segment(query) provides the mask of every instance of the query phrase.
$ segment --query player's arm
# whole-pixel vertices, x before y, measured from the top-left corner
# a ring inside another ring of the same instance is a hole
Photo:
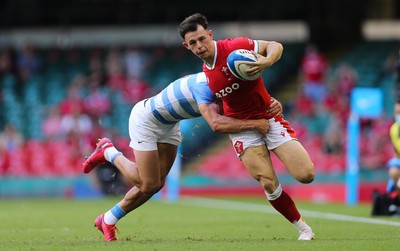
[[[199,105],[199,110],[202,115],[209,125],[214,132],[223,133],[234,133],[251,130],[256,130],[262,134],[266,134],[269,129],[269,123],[267,119],[245,120],[238,119],[221,115],[220,112],[220,108],[218,104],[214,103],[204,103]]]
[[[204,80],[191,87],[192,94],[198,104],[199,110],[202,115],[210,126],[213,131],[223,133],[234,133],[249,130],[256,130],[263,134],[267,133],[269,128],[269,124],[268,120],[264,119],[254,120],[242,120],[224,116],[220,114],[222,114],[222,109],[219,104],[217,104],[218,101],[206,82],[206,78],[204,74],[200,73],[197,78],[202,78]],[[268,110],[271,114],[278,113],[282,112],[282,107],[280,103],[276,100],[277,104],[273,101]]]
[[[274,41],[257,40],[258,46],[258,51],[257,53],[265,57],[265,59],[270,65],[268,66],[270,66],[280,59],[283,52],[283,46],[281,43]]]
[[[271,103],[267,109],[267,113],[271,116],[268,117],[274,117],[282,114],[283,110],[283,107],[281,103],[277,100],[275,98],[271,97],[270,99]],[[215,102],[219,105],[220,109],[219,111],[222,111],[222,105],[220,101],[221,100],[216,100]],[[223,112],[218,112],[218,114],[223,115]]]
[[[253,53],[256,57],[257,58],[257,62],[249,62],[248,64],[252,65],[253,67],[248,70],[247,71],[248,74],[256,74],[262,71],[271,66],[281,58],[283,51],[283,46],[281,43],[274,41],[257,40],[258,46],[258,51]]]

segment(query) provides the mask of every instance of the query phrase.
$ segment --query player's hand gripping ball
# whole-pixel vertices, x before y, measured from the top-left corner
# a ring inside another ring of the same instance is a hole
[[[227,65],[232,74],[236,77],[242,80],[249,81],[255,80],[262,76],[262,72],[259,73],[255,75],[248,75],[245,71],[251,67],[246,63],[248,62],[256,62],[257,60],[255,56],[253,55],[251,51],[243,49],[239,49],[234,51],[233,51],[228,55],[227,60]]]

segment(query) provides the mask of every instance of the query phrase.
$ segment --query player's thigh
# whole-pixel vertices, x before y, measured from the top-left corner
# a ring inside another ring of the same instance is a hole
[[[314,166],[311,159],[309,155],[305,149],[299,141],[295,140],[292,140],[287,142],[272,150],[276,155],[283,163],[291,175],[298,180],[304,182],[311,182],[314,177]]]
[[[176,158],[178,146],[172,144],[166,143],[158,143],[159,155],[159,162],[160,166],[161,178],[164,179],[168,174],[171,169]]]
[[[275,186],[278,183],[276,175],[274,170],[272,164],[270,157],[269,152],[265,145],[259,145],[261,146],[248,147],[241,156],[241,160],[244,165],[252,177],[261,182],[266,182],[267,179],[269,182],[273,181]]]
[[[134,150],[135,160],[142,185],[144,183],[153,183],[158,182],[161,178],[160,164],[159,155],[159,151],[157,150],[144,151],[138,150]]]

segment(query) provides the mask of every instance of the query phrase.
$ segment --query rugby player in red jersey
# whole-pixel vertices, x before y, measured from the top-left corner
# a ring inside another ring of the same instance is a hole
[[[183,39],[183,45],[204,61],[203,70],[206,74],[209,86],[216,96],[222,100],[224,115],[240,119],[257,119],[264,118],[269,119],[270,127],[266,134],[261,134],[256,131],[247,131],[230,134],[231,141],[237,154],[253,178],[257,180],[264,190],[270,204],[288,220],[297,227],[299,234],[298,240],[312,240],[315,236],[310,226],[306,224],[292,199],[282,188],[271,162],[269,151],[273,152],[284,164],[290,174],[301,183],[311,183],[314,179],[314,166],[306,150],[296,138],[296,134],[282,115],[271,117],[267,114],[266,108],[271,104],[271,98],[265,87],[263,79],[259,78],[253,81],[244,81],[237,78],[229,71],[226,61],[228,54],[237,49],[245,49],[253,51],[258,62],[249,63],[252,67],[248,70],[248,74],[256,74],[268,68],[281,58],[283,50],[283,45],[275,41],[255,40],[244,37],[231,38],[217,41],[213,40],[213,32],[208,29],[208,21],[204,15],[196,13],[183,20],[177,30]]]

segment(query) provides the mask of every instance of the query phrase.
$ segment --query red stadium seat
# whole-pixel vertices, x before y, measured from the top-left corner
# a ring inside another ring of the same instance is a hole
[[[23,147],[22,149],[22,147],[10,153],[9,167],[7,172],[6,175],[22,177],[24,176],[28,176],[31,174],[29,168],[29,166],[26,160],[26,154]]]

